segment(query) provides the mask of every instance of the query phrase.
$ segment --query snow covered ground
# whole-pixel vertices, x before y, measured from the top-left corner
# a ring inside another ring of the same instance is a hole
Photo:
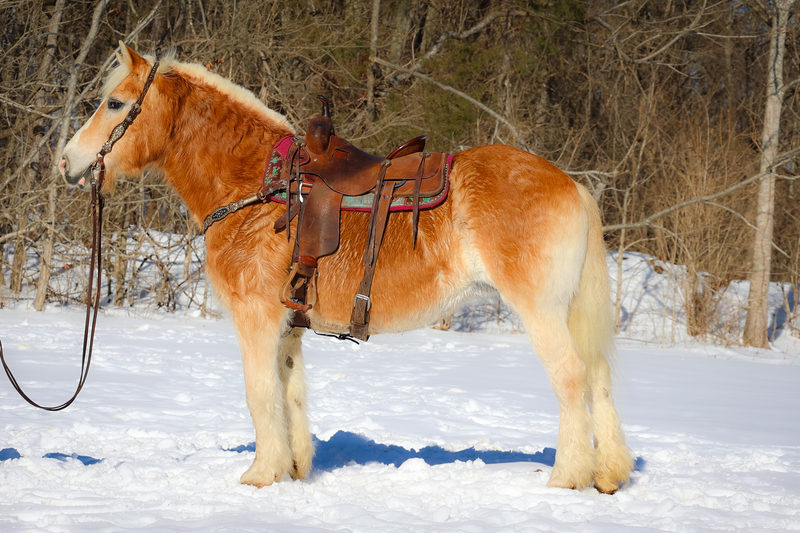
[[[231,322],[162,314],[146,319],[111,311],[99,318],[95,359],[84,391],[73,406],[57,414],[28,407],[4,379],[0,388],[0,531],[289,531],[420,532],[569,531],[799,531],[800,522],[800,342],[785,334],[770,352],[683,342],[663,349],[658,342],[621,339],[616,394],[629,443],[637,459],[631,482],[614,496],[546,487],[555,452],[558,411],[545,375],[523,334],[422,330],[403,335],[379,336],[360,346],[306,334],[311,428],[318,441],[315,467],[309,481],[287,481],[260,490],[237,482],[253,458],[254,435],[245,403],[239,354]],[[40,314],[18,306],[0,311],[0,337],[17,378],[37,401],[58,404],[70,395],[78,375],[83,316],[78,310],[53,307]]]

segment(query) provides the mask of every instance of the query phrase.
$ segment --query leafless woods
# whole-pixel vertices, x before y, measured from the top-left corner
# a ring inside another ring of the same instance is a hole
[[[54,166],[62,144],[97,106],[100,87],[120,38],[142,52],[175,49],[180,60],[199,62],[249,89],[302,130],[306,119],[317,111],[316,94],[330,97],[339,134],[379,154],[414,136],[427,132],[431,148],[450,152],[490,142],[518,145],[545,157],[589,186],[602,206],[609,248],[618,251],[639,251],[687,268],[683,296],[690,332],[707,334],[717,296],[731,280],[762,278],[800,284],[800,184],[796,179],[800,142],[800,56],[796,1],[730,0],[726,1],[352,0],[8,0],[0,6],[0,230],[3,282],[0,300],[30,298],[39,309],[45,302],[80,299],[81,277],[66,275],[84,261],[89,232],[88,202],[82,193],[68,190],[55,175]],[[176,308],[180,302],[204,309],[201,244],[179,200],[155,175],[120,183],[107,211],[105,260],[110,305],[126,305],[148,297],[155,305]],[[752,344],[765,344],[765,335],[745,337]]]

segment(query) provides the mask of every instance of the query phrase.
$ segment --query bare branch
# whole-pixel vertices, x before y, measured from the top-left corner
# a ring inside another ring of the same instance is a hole
[[[616,172],[609,172],[592,170],[586,171],[575,171],[563,170],[563,172],[571,176],[600,176],[610,178],[612,178],[619,174]]]
[[[780,166],[788,161],[793,157],[800,153],[800,149],[795,149],[781,155],[772,166],[765,171],[757,174],[738,183],[722,191],[701,197],[693,198],[664,209],[637,222],[604,226],[603,231],[606,232],[615,231],[623,229],[631,229],[644,227],[653,225],[654,221],[670,213],[688,206],[700,203],[710,203],[710,201],[728,194],[768,176],[774,173],[775,168]],[[794,179],[794,177],[789,177],[786,179]]]
[[[669,48],[676,42],[688,34],[693,32],[695,28],[697,28],[701,19],[705,12],[706,3],[704,3],[696,17],[689,26],[680,32],[664,45],[644,58],[633,60],[638,63],[647,63],[653,58],[661,54]]]
[[[396,85],[404,81],[415,72],[419,71],[422,67],[423,63],[439,53],[444,43],[449,39],[453,39],[464,40],[476,34],[484,29],[496,19],[502,16],[528,16],[527,11],[511,10],[504,12],[492,12],[479,21],[472,27],[462,32],[451,31],[443,33],[437,40],[427,53],[408,69],[403,69],[397,68],[404,73],[387,80]],[[377,54],[373,51],[373,58]]]
[[[59,117],[54,116],[43,113],[31,107],[20,104],[6,98],[0,95],[0,99],[4,104],[12,106],[25,111],[29,113],[37,115],[46,118],[58,121]]]
[[[796,79],[782,86],[779,90],[782,100],[785,96],[785,92],[786,93],[788,89],[797,84],[800,83],[800,78],[796,78]]]
[[[757,227],[748,221],[743,215],[732,209],[728,207],[718,203],[711,201],[707,201],[706,204],[711,205],[724,210],[732,214],[738,218],[746,225],[752,229],[756,231],[760,231]],[[786,252],[775,244],[774,241],[769,241],[772,247],[786,257],[791,259],[791,256]]]
[[[20,236],[26,235],[32,231],[38,229],[42,225],[40,221],[35,221],[29,225],[22,230],[19,230],[0,236],[0,244],[14,239]]]
[[[78,78],[83,70],[83,64],[97,36],[100,24],[100,20],[104,13],[109,0],[98,0],[93,14],[91,26],[73,66],[68,85],[66,100],[60,123],[60,131],[55,152],[57,160],[63,150],[67,140],[69,119],[72,113],[72,109],[77,103],[75,100],[77,89]],[[58,163],[54,161],[54,171],[57,167]]]
[[[505,118],[480,102],[466,94],[450,86],[442,84],[430,77],[415,71],[404,68],[375,57],[369,57],[370,61],[374,62],[387,67],[407,73],[434,84],[442,89],[452,93],[468,101],[478,107],[506,125],[510,129],[514,135],[520,148],[530,152],[530,150],[525,143],[513,125]]]
[[[668,42],[646,56],[642,58],[635,59],[622,50],[621,43],[617,41],[617,35],[621,28],[631,20],[626,20],[620,27],[614,28],[599,15],[592,18],[605,28],[611,32],[610,39],[619,55],[626,61],[639,64],[650,63],[652,59],[662,54],[675,44],[680,39],[691,33],[696,33],[696,30],[708,24],[701,24],[701,21],[706,12],[707,0],[702,5],[690,24],[676,33]],[[634,48],[634,51],[645,44],[657,38],[658,37],[652,37]],[[633,32],[626,40],[631,38],[640,32]]]

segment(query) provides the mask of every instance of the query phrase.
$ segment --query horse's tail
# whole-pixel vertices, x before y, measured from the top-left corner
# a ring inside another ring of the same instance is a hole
[[[597,205],[586,188],[576,183],[583,207],[588,217],[588,231],[586,252],[581,272],[578,290],[573,299],[570,309],[568,326],[577,349],[589,369],[595,366],[596,358],[607,359],[614,353],[613,343],[614,325],[612,310],[610,304],[610,289],[600,213]]]
[[[595,486],[616,488],[616,483],[627,481],[633,466],[633,461],[621,430],[618,416],[613,404],[610,361],[615,353],[613,337],[615,329],[610,297],[610,285],[599,208],[585,187],[576,183],[583,207],[588,217],[587,247],[577,292],[573,299],[569,314],[568,325],[574,343],[586,366],[587,374],[587,400],[592,411],[593,431],[596,446],[595,459],[598,469],[595,475]]]

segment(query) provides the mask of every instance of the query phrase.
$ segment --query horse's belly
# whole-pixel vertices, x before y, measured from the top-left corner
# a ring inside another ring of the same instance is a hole
[[[410,213],[392,213],[379,256],[371,290],[370,334],[406,331],[430,325],[449,313],[462,294],[472,284],[472,276],[463,257],[461,236],[454,232],[448,206],[421,213],[417,248],[413,248]],[[348,330],[354,300],[364,276],[363,256],[366,243],[365,221],[348,213],[343,213],[340,247],[337,253],[319,260],[317,287],[318,291],[317,302],[309,314],[314,329],[340,333]]]

